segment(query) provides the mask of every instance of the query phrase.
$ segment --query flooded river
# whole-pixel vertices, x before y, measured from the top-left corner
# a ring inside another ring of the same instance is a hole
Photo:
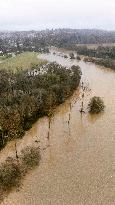
[[[41,57],[50,61],[55,61],[65,66],[80,65],[82,72],[82,80],[88,88],[85,93],[84,104],[84,109],[86,113],[81,116],[79,111],[81,107],[81,90],[75,92],[73,96],[62,105],[57,108],[54,116],[51,121],[50,136],[49,141],[47,140],[48,128],[48,120],[46,117],[39,120],[35,123],[30,131],[28,131],[24,138],[18,142],[18,149],[20,149],[28,144],[35,143],[35,139],[40,139],[40,143],[42,159],[39,167],[34,170],[24,179],[23,184],[19,191],[12,192],[4,201],[1,205],[115,205],[115,72],[109,69],[105,69],[91,63],[86,63],[81,61],[66,59],[52,52],[53,53],[41,55]],[[102,114],[91,116],[87,113],[87,105],[90,98],[95,95],[100,97],[104,100],[106,107],[105,112]],[[1,154],[1,158],[3,158],[4,154],[12,155],[13,144],[9,142],[9,145],[5,148]]]

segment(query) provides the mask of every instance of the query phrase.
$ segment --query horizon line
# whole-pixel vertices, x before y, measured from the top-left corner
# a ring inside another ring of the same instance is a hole
[[[65,27],[59,28],[61,27],[57,28],[47,28],[47,27],[43,29],[28,29],[22,30],[24,29],[20,30],[22,29],[2,29],[4,30],[0,29],[0,32],[27,32],[32,31],[36,32],[45,31],[50,30],[48,31],[55,30],[53,31],[58,30],[65,30],[63,29],[68,30],[93,30],[97,31],[95,30],[100,31],[111,32],[115,32],[115,30],[108,29],[98,28],[77,28]]]

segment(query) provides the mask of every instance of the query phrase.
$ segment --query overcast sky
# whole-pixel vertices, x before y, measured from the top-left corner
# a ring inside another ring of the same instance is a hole
[[[38,30],[48,28],[84,28],[94,28],[110,30],[115,30],[115,0],[0,0],[0,30],[28,30],[33,29]]]

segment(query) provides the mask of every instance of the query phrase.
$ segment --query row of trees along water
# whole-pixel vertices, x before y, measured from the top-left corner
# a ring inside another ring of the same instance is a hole
[[[29,71],[22,71],[15,73],[15,74],[9,71],[5,70],[0,70],[0,148],[2,148],[6,145],[7,141],[17,138],[23,137],[25,131],[28,130],[37,119],[42,116],[46,115],[50,116],[54,108],[61,103],[63,103],[67,97],[71,95],[73,92],[79,85],[81,77],[81,71],[79,66],[73,66],[69,68],[64,67],[55,63],[48,63],[41,68],[38,66],[34,67]]]
[[[99,46],[90,48],[89,49],[87,45],[85,46],[81,46],[83,45],[79,46],[74,45],[72,46],[71,44],[70,49],[71,49],[76,51],[78,55],[82,55],[87,56],[84,59],[85,62],[92,62],[102,66],[110,68],[114,70],[115,70],[115,46]]]

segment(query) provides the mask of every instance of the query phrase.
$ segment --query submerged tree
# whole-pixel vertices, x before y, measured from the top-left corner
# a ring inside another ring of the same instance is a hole
[[[88,105],[89,113],[93,114],[97,114],[103,111],[104,111],[105,106],[103,100],[99,97],[94,96],[93,99],[92,97]]]
[[[74,53],[70,53],[70,55],[69,53],[70,59],[75,59]]]

